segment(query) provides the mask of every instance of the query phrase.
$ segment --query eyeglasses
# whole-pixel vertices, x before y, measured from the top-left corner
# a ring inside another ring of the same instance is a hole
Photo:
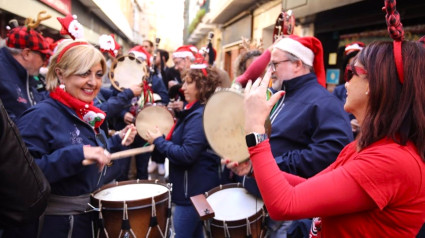
[[[292,60],[287,60],[289,59],[285,60],[284,60],[276,62],[271,62],[268,64],[269,68],[270,66],[273,72],[277,71],[276,70],[276,67],[278,64],[291,61]]]
[[[364,68],[357,66],[351,65],[347,65],[347,66],[345,70],[344,79],[345,77],[346,82],[349,82],[355,74],[356,75],[366,75],[367,73],[367,72]]]

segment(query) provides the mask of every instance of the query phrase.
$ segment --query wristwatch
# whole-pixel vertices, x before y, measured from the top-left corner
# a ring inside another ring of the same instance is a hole
[[[267,134],[262,134],[254,132],[251,133],[246,135],[246,138],[245,136],[247,146],[250,147],[255,146],[267,139],[269,139],[268,138]]]

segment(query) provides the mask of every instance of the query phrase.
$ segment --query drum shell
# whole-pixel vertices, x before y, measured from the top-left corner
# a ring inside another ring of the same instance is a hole
[[[149,228],[152,212],[152,197],[146,198],[126,201],[128,212],[128,218],[131,228],[137,237],[146,237]],[[104,222],[104,225],[108,233],[109,237],[119,237],[123,216],[123,211],[124,201],[109,201],[101,200],[102,208],[102,214]],[[155,206],[158,225],[161,228],[163,235],[166,231],[168,208],[168,204],[170,197],[168,190],[167,192],[153,197],[155,201]],[[168,186],[154,181],[146,180],[133,180],[129,181],[125,181],[106,185],[91,194],[91,204],[96,207],[99,205],[99,199],[95,198],[94,195],[105,189],[128,184],[158,184],[158,186],[165,186],[169,190]],[[152,227],[149,237],[162,237],[157,227]],[[102,231],[99,237],[106,237]],[[98,230],[96,226],[98,222],[95,222],[95,231]]]
[[[251,233],[253,238],[263,238],[265,234],[265,208],[263,204],[263,208],[254,214],[248,217],[248,220],[250,224]],[[246,224],[247,224],[246,219],[235,220],[233,221],[225,221],[231,237],[247,237],[247,231]],[[211,218],[213,219],[208,220],[211,233],[211,237],[218,238],[226,238],[223,220],[219,220],[215,218]],[[207,198],[213,194],[224,189],[239,188],[243,188],[241,184],[237,183],[233,183],[229,184],[223,185],[212,189],[205,194]]]

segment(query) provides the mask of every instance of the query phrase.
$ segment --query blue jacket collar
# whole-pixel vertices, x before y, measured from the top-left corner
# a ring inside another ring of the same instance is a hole
[[[25,68],[15,59],[9,51],[7,47],[4,47],[0,49],[3,52],[1,52],[4,56],[5,58],[10,64],[11,69],[9,70],[13,70],[18,73],[19,78],[23,80],[25,83],[25,80],[27,76],[27,72]]]
[[[318,83],[316,75],[312,73],[308,73],[308,74],[300,76],[284,82],[282,86],[282,90],[284,90],[287,92],[293,91],[304,86],[305,84]]]

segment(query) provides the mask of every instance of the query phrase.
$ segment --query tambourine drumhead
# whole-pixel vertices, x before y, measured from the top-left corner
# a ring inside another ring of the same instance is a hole
[[[203,121],[205,133],[208,141],[214,151],[222,157],[230,159],[230,160],[240,162],[248,159],[249,157],[248,149],[245,140],[245,133],[244,129],[245,123],[245,119],[243,107],[243,98],[242,94],[232,91],[217,91],[208,101],[204,110]]]
[[[174,124],[174,119],[170,111],[164,106],[153,105],[151,106],[146,106],[137,114],[136,123],[136,128],[139,134],[143,139],[147,140],[146,135],[147,130],[153,130],[157,126],[161,132],[166,136],[169,132]]]
[[[247,190],[241,187],[242,188],[229,188],[221,190],[211,194],[206,199],[213,209],[215,213],[214,219],[218,220],[227,221],[234,221],[244,219],[250,217],[258,212],[263,208],[264,202],[260,199],[255,198],[253,195],[249,194]]]
[[[148,75],[147,67],[146,62],[143,62],[133,56],[126,55],[118,58],[111,66],[109,76],[112,84],[116,89],[121,91],[124,89],[128,88],[133,85],[138,84],[142,84],[143,79]]]
[[[98,193],[94,194],[94,198],[104,201],[128,201],[149,198],[166,193],[168,191],[166,187],[161,185],[155,184],[125,184],[127,185],[122,185],[114,187],[107,188],[98,192]]]

